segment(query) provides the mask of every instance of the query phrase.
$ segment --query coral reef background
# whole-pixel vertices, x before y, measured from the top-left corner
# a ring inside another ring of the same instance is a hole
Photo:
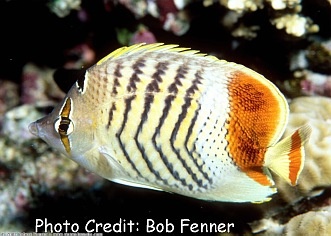
[[[235,223],[231,234],[283,235],[299,235],[303,232],[317,232],[321,235],[327,235],[331,226],[331,125],[331,4],[330,0],[95,0],[71,0],[27,1],[8,0],[0,2],[0,164],[0,232],[33,232],[36,218],[47,218],[49,222],[62,223],[66,220],[82,224],[92,218],[100,222],[117,222],[119,218],[130,219],[143,225],[147,218],[164,223],[167,218],[177,226],[181,219],[189,219],[193,222],[224,222]],[[290,187],[278,180],[277,185],[279,191],[270,202],[259,205],[251,204],[213,203],[194,200],[171,194],[131,188],[105,181],[52,150],[43,142],[31,136],[27,129],[29,123],[49,112],[64,95],[65,90],[74,83],[78,70],[83,71],[113,50],[121,46],[140,42],[160,42],[177,44],[211,54],[223,59],[243,64],[259,72],[275,83],[289,99],[291,110],[289,125],[285,133],[286,136],[296,128],[308,122],[313,128],[311,141],[307,146],[307,158],[298,187]]]

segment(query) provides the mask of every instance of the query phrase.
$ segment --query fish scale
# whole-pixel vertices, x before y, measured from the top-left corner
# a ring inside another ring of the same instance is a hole
[[[127,119],[120,136],[129,137],[130,144],[125,144],[125,140],[121,139],[122,145],[126,151],[127,155],[125,155],[130,157],[133,166],[135,166],[140,173],[142,172],[149,176],[146,178],[150,181],[155,181],[155,177],[160,179],[159,174],[153,176],[151,172],[156,172],[153,163],[159,163],[161,159],[164,163],[165,167],[167,167],[172,177],[171,181],[176,185],[178,181],[185,186],[187,182],[191,182],[193,178],[196,183],[203,182],[197,178],[196,175],[186,163],[186,161],[182,159],[176,163],[176,160],[181,158],[177,150],[174,148],[174,144],[171,144],[167,147],[160,147],[165,145],[167,139],[171,140],[172,132],[168,127],[172,125],[176,122],[176,118],[171,120],[166,114],[162,121],[161,116],[151,115],[151,117],[157,121],[156,117],[160,117],[159,126],[161,125],[160,135],[156,135],[155,142],[156,144],[154,150],[158,151],[160,157],[152,161],[146,157],[146,154],[142,154],[142,149],[146,148],[140,143],[144,143],[152,138],[150,137],[142,141],[139,141],[140,133],[132,129],[137,121],[136,117],[143,112],[140,108],[145,107],[142,105],[143,97],[146,98],[148,84],[143,82],[146,80],[139,75],[141,74],[145,77],[152,76],[147,72],[150,71],[151,75],[160,74],[160,68],[155,68],[155,72],[144,65],[143,59],[137,59],[138,63],[135,63],[132,67],[132,75],[128,81],[120,87],[126,87],[128,93],[132,92],[131,87],[133,90],[144,91],[144,96],[135,95],[135,98],[130,101],[130,108],[127,112]],[[186,92],[183,85],[180,81],[180,79],[185,77],[185,73],[189,71],[182,66],[178,66],[177,70],[163,70],[164,75],[167,79],[174,75],[174,82],[169,79],[164,81],[161,85],[161,89],[175,94],[179,92],[183,93]],[[179,107],[185,104],[183,99],[179,96],[169,96],[168,94],[169,101],[177,97],[178,101],[172,101],[176,104],[178,114],[180,110]],[[187,172],[180,171],[181,167],[176,171],[169,163],[174,166],[179,166],[178,163],[182,163],[182,166],[186,167]],[[175,111],[173,110],[169,111],[172,106],[168,101],[169,107],[165,106],[162,115],[169,112],[173,115]],[[125,64],[120,61],[123,69],[128,71]],[[159,114],[162,106],[155,106],[158,110]],[[146,114],[140,118],[142,120],[146,120]],[[171,76],[171,71],[176,71],[177,73]],[[118,65],[112,65],[112,67],[118,68]],[[163,181],[167,181],[169,184],[169,179],[163,179]],[[172,150],[167,153],[163,150],[168,150]],[[151,153],[147,156],[156,156]],[[108,66],[107,71],[112,71]],[[165,63],[163,63],[163,69],[165,69]],[[159,169],[165,168],[159,165]],[[186,83],[188,87],[191,83]],[[163,137],[160,141],[158,137]],[[130,117],[134,117],[134,119],[129,119]],[[117,71],[121,74],[124,72]],[[144,162],[140,160],[144,158]],[[129,113],[135,114],[132,116]],[[166,122],[170,123],[168,126]],[[149,130],[148,133],[152,133]],[[138,135],[134,135],[135,132]],[[158,130],[157,127],[154,129]]]
[[[303,146],[310,134],[309,126],[302,127],[292,135],[278,142],[286,126],[288,117],[288,106],[285,98],[275,86],[261,75],[243,66],[228,62],[174,45],[152,44],[148,45],[139,44],[128,47],[119,48],[87,70],[86,74],[75,83],[62,102],[47,116],[29,125],[30,131],[84,167],[112,181],[132,186],[166,191],[204,200],[242,202],[257,202],[269,200],[269,196],[277,192],[269,170],[281,176],[290,184],[295,185],[304,164],[304,151]]]

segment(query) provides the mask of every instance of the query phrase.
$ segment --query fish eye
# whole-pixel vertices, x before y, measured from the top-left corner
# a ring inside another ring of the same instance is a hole
[[[65,135],[67,136],[71,134],[73,132],[74,128],[73,122],[68,118],[66,117],[59,117],[54,123],[54,127],[58,134],[59,133],[61,135]]]

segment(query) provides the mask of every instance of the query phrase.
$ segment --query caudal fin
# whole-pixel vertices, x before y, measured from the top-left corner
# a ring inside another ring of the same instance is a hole
[[[268,148],[265,154],[265,162],[264,166],[268,168],[281,177],[292,186],[297,184],[298,178],[303,168],[305,156],[304,145],[309,138],[311,132],[311,128],[308,124],[295,131],[292,135],[287,137],[279,142],[275,146]]]

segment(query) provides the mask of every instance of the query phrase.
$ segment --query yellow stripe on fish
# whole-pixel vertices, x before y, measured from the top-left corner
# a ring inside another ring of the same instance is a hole
[[[140,44],[119,48],[88,69],[84,77],[80,78],[70,90],[60,105],[54,109],[52,113],[30,125],[30,131],[44,140],[51,146],[60,151],[86,168],[112,181],[128,185],[166,191],[204,200],[240,202],[260,202],[268,200],[270,195],[277,192],[269,170],[282,177],[290,184],[295,185],[303,167],[304,159],[304,144],[308,139],[311,130],[307,125],[296,131],[293,135],[278,142],[286,127],[289,111],[287,102],[276,86],[259,74],[241,65],[224,61],[186,48],[181,48],[176,45],[157,44]]]

